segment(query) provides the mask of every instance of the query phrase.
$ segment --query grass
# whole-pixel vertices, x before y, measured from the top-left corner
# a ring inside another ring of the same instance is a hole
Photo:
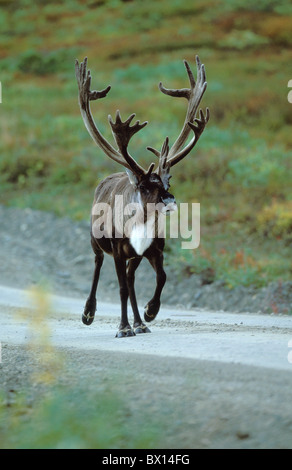
[[[141,449],[150,449],[157,443],[159,424],[152,421],[145,411],[140,414],[141,421],[137,420],[137,416],[133,417],[130,410],[125,401],[118,394],[109,387],[103,390],[90,391],[84,386],[57,386],[50,390],[45,392],[41,400],[39,398],[32,406],[26,393],[19,394],[13,406],[5,404],[6,400],[4,396],[0,397],[0,449]]]
[[[123,118],[135,111],[138,119],[150,121],[148,126],[132,140],[132,151],[141,164],[149,164],[152,158],[145,146],[160,147],[167,134],[172,141],[178,134],[185,116],[185,102],[164,96],[156,86],[161,79],[165,87],[179,87],[188,85],[182,59],[193,61],[197,52],[206,65],[208,86],[202,105],[211,107],[211,119],[195,151],[173,170],[172,189],[179,202],[201,202],[201,246],[196,252],[181,253],[173,242],[168,262],[182,267],[184,257],[191,272],[201,272],[207,265],[214,270],[214,279],[224,279],[229,286],[252,283],[259,286],[276,279],[291,279],[288,248],[291,241],[291,189],[292,117],[287,85],[291,75],[291,4],[287,1],[262,0],[258,2],[228,1],[180,2],[175,0],[158,2],[70,0],[66,2],[22,1],[0,2],[1,14],[0,54],[1,62],[2,103],[0,107],[0,203],[53,211],[61,216],[68,215],[75,219],[87,218],[95,186],[103,177],[120,169],[94,146],[82,122],[77,102],[77,90],[74,74],[74,60],[88,56],[93,78],[93,86],[100,89],[111,83],[112,89],[107,98],[92,106],[95,118],[108,138],[112,138],[106,117],[120,108]],[[236,263],[237,256],[242,262]]]

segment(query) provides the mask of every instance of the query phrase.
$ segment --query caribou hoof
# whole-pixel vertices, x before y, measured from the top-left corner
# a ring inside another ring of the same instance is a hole
[[[135,334],[150,333],[151,333],[151,331],[147,326],[142,323],[141,324],[135,327],[134,325],[134,330]]]
[[[144,314],[144,318],[146,322],[150,322],[154,320],[158,313],[160,308],[160,302],[153,304],[152,304],[149,302],[145,307]]]
[[[82,315],[82,322],[86,325],[88,326],[92,324],[93,320],[94,320],[96,308],[96,301],[95,299],[93,300],[88,299],[85,305],[83,314]]]
[[[83,324],[87,325],[88,326],[92,324],[94,320],[94,314],[92,317],[89,313],[87,314],[83,314],[82,316],[82,320]]]
[[[119,330],[116,335],[116,338],[130,337],[135,336],[135,332],[133,330],[130,326],[127,326],[122,329]]]

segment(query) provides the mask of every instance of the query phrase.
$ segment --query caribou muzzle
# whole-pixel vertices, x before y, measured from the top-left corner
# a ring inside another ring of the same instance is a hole
[[[173,212],[177,210],[177,206],[176,201],[174,196],[169,193],[165,193],[167,194],[161,198],[161,203],[162,201],[163,205],[161,209],[161,213],[165,214],[163,215],[168,215],[172,212]]]

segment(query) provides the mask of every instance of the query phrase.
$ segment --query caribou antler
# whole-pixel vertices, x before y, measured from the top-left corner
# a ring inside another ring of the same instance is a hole
[[[167,89],[163,87],[160,81],[159,88],[164,94],[175,97],[185,97],[188,101],[188,106],[185,120],[183,128],[179,136],[171,148],[169,152],[168,160],[171,162],[171,166],[177,163],[177,159],[188,137],[190,130],[189,123],[194,123],[194,121],[200,124],[200,128],[199,135],[195,137],[197,141],[203,130],[204,126],[208,121],[209,117],[209,109],[206,110],[206,119],[200,110],[200,120],[195,120],[196,113],[199,105],[207,86],[205,68],[198,56],[196,56],[197,74],[197,81],[196,83],[190,67],[187,61],[184,62],[188,75],[190,83],[190,88],[185,88],[177,90]],[[193,148],[192,146],[189,151]]]
[[[139,176],[149,173],[141,167],[127,152],[127,146],[130,139],[133,135],[145,126],[147,122],[140,125],[138,121],[133,127],[129,125],[135,115],[131,115],[124,123],[121,120],[119,112],[117,112],[116,123],[114,124],[110,116],[109,119],[114,133],[119,150],[118,152],[103,136],[98,129],[92,116],[89,102],[95,100],[106,97],[111,87],[109,86],[101,91],[90,91],[91,79],[90,70],[86,71],[87,65],[87,56],[79,66],[78,59],[75,63],[75,70],[79,93],[79,104],[83,120],[88,131],[96,144],[103,150],[106,155],[126,168]]]
[[[160,81],[159,88],[164,94],[174,97],[182,97],[188,99],[188,106],[185,121],[181,132],[177,139],[168,152],[167,158],[163,155],[163,151],[160,152],[151,147],[146,147],[151,151],[160,159],[159,165],[156,171],[158,172],[164,182],[169,185],[169,171],[171,167],[183,159],[195,146],[209,119],[209,108],[206,109],[206,117],[201,109],[199,112],[200,118],[195,117],[199,105],[207,86],[205,69],[198,56],[196,56],[197,74],[197,81],[195,81],[194,76],[187,61],[184,61],[190,83],[190,88],[174,89],[166,89]],[[185,148],[184,147],[191,129],[194,133],[193,138]]]

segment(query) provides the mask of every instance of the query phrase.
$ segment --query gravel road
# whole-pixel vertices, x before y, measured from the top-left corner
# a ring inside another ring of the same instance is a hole
[[[151,333],[129,338],[118,339],[114,338],[119,318],[119,305],[101,303],[95,322],[88,328],[80,322],[80,312],[83,302],[75,298],[52,297],[53,308],[49,317],[50,339],[55,348],[56,354],[61,354],[66,365],[60,381],[71,385],[80,381],[88,384],[88,397],[91,390],[116,378],[114,387],[127,401],[132,416],[139,415],[142,410],[162,423],[159,447],[167,449],[224,448],[292,448],[292,365],[289,361],[289,342],[292,338],[292,326],[289,316],[235,314],[182,310],[171,308],[162,309],[157,320],[151,325]],[[26,292],[0,287],[1,302],[0,311],[1,332],[0,339],[2,346],[1,385],[7,392],[8,397],[25,389],[32,389],[32,395],[36,394],[36,385],[31,382],[32,371],[42,365],[40,348],[31,348],[28,353],[27,344],[31,342],[31,334],[24,311],[31,311]]]

